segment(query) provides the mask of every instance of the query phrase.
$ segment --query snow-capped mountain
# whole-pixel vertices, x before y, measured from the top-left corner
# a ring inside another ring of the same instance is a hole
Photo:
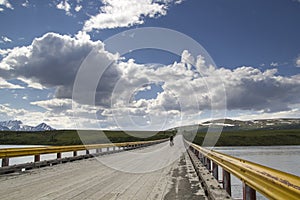
[[[11,120],[7,121],[4,121],[0,122],[0,131],[46,131],[55,130],[50,126],[44,123],[42,123],[34,127],[35,126],[31,126],[25,125],[21,122],[23,121],[17,120]]]
[[[228,119],[222,120],[216,120],[208,121],[201,124],[205,126],[212,124],[217,125],[221,125],[224,127],[233,127],[241,129],[269,129],[286,128],[290,127],[291,128],[295,128],[300,126],[300,119],[296,118],[279,118],[275,119],[261,119],[251,120],[245,121]]]
[[[233,131],[254,130],[265,130],[296,129],[300,129],[300,118],[279,118],[275,119],[259,119],[244,121],[240,120],[228,119],[222,119],[212,120],[197,124],[193,125],[188,125],[176,128],[183,130],[188,131],[196,130],[204,132],[207,131],[208,127],[212,125],[218,126],[222,126],[223,127],[223,131]],[[173,129],[169,129],[172,130],[177,129],[175,128]]]
[[[35,131],[46,131],[55,130],[53,128],[48,125],[44,123],[42,123],[40,124],[35,127],[34,126]]]

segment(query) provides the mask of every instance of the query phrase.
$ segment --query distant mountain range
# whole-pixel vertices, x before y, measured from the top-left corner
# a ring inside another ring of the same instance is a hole
[[[32,126],[24,125],[22,121],[18,120],[11,120],[7,121],[4,121],[0,122],[0,131],[48,131],[55,130],[55,129],[48,125],[44,123],[42,123],[34,127],[35,126]]]
[[[208,127],[211,126],[223,126],[223,131],[230,131],[251,130],[270,130],[291,129],[300,129],[300,119],[296,118],[281,118],[277,119],[267,119],[251,120],[245,121],[229,119],[222,119],[207,121],[203,123],[194,125],[191,125],[179,127],[175,128],[188,131],[191,131],[197,129],[199,130],[197,131],[203,132],[207,131]]]

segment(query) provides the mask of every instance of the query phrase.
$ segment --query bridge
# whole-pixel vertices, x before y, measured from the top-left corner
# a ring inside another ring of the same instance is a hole
[[[167,140],[162,140],[143,142],[135,142],[108,144],[42,147],[30,148],[6,149],[0,150],[0,157],[2,161],[2,167],[0,167],[0,199],[40,199],[44,200],[53,199],[139,199],[164,199],[169,200],[178,199],[197,200],[216,199],[220,200],[231,199],[231,175],[238,177],[243,183],[243,199],[249,200],[256,199],[256,190],[269,199],[300,199],[300,178],[296,176],[224,154],[204,148],[184,140],[182,136],[177,136],[174,140],[175,146],[170,146]],[[15,165],[9,165],[11,157],[32,156],[34,162]],[[41,161],[41,154],[55,153],[57,158],[52,160]],[[65,152],[72,152],[72,156],[62,157]],[[85,155],[78,155],[78,151],[85,151]]]

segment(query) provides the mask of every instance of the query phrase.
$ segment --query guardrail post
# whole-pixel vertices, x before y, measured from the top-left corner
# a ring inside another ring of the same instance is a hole
[[[231,184],[230,173],[223,169],[223,187],[230,196],[231,196]]]
[[[40,155],[34,155],[34,162],[39,162],[40,160]]]
[[[62,155],[62,153],[60,152],[58,153],[57,154],[57,159],[61,159]]]
[[[206,167],[206,163],[207,161],[205,156],[203,154],[202,156],[202,162],[205,167]]]
[[[100,149],[96,149],[96,153],[98,153],[102,152],[102,151],[101,147]]]
[[[2,167],[9,166],[9,158],[7,157],[3,158],[2,159]]]
[[[115,145],[114,147],[113,145],[113,151],[117,150],[116,149]]]
[[[107,153],[109,151],[109,147],[107,147]]]
[[[209,172],[211,171],[211,160],[210,159],[206,157],[206,166]]]
[[[200,160],[203,165],[204,163],[203,156],[204,155],[199,152],[199,160]]]
[[[73,157],[77,156],[77,151],[73,151]]]
[[[212,168],[212,173],[216,180],[220,180],[218,178],[218,165],[214,162],[213,162],[212,166],[213,170]]]
[[[251,187],[244,183],[243,184],[243,200],[256,200],[256,191],[252,188]]]
[[[195,154],[196,153],[196,149],[194,148],[192,148],[192,152]]]
[[[200,153],[197,149],[195,154],[198,159],[199,159],[199,157]]]

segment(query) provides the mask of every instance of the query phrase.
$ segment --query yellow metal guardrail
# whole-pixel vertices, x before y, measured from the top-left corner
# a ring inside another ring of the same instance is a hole
[[[126,147],[135,145],[139,145],[152,144],[162,142],[166,140],[167,139],[161,139],[163,140],[145,141],[135,142],[115,143],[102,144],[82,145],[61,146],[37,147],[18,148],[14,148],[0,149],[0,158],[7,158],[16,157],[27,156],[44,154],[57,153],[69,152],[76,151],[85,150],[98,149],[110,147]]]
[[[218,152],[211,150],[206,149],[195,144],[187,142],[191,147],[202,154],[209,159],[230,173],[237,177],[247,185],[259,192],[268,198],[273,199],[300,200],[300,177],[287,173],[277,170],[242,159],[237,158]]]

